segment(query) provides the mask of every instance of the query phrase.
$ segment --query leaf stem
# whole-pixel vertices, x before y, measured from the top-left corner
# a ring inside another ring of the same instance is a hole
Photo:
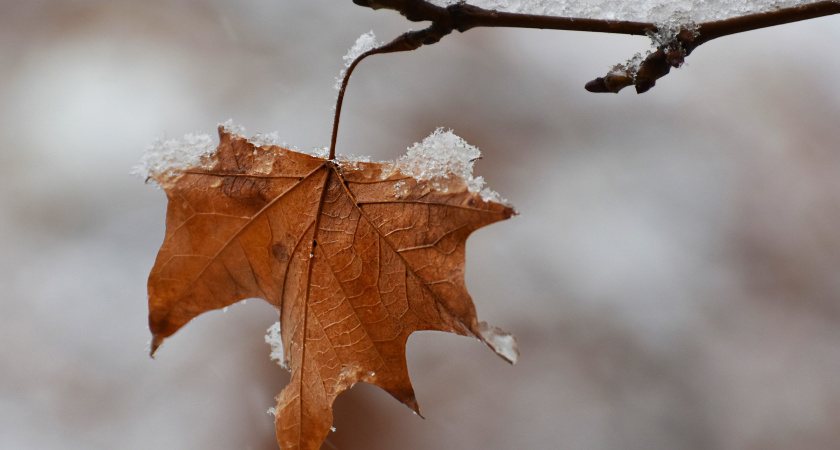
[[[367,51],[356,58],[347,69],[341,84],[336,103],[334,119],[329,155],[329,160],[334,160],[337,138],[337,136],[344,96],[351,76],[357,65],[365,58],[372,55],[386,52],[380,51],[384,46]]]
[[[336,103],[332,134],[329,155],[330,160],[335,159],[335,152],[341,112],[345,93],[351,76],[356,67],[363,59],[376,54],[393,53],[414,50],[423,45],[436,42],[444,35],[452,31],[433,24],[424,30],[415,31],[411,31],[404,33],[388,43],[368,51],[362,54],[355,59],[348,68],[341,83]]]
[[[335,151],[337,139],[337,135],[345,92],[351,75],[355,68],[361,60],[372,54],[372,50],[364,53],[355,59],[348,68],[341,83],[335,107],[334,121],[333,125],[329,155],[330,160],[335,160]]]

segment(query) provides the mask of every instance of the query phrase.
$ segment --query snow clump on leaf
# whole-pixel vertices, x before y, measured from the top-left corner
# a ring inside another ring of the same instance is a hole
[[[271,347],[270,359],[276,362],[283,368],[288,370],[288,367],[285,362],[283,344],[282,342],[281,325],[279,321],[277,321],[267,329],[265,340]]]
[[[396,166],[402,173],[410,176],[420,181],[431,181],[433,188],[439,189],[442,184],[435,181],[458,179],[462,180],[469,192],[479,193],[484,201],[495,201],[504,204],[508,203],[499,194],[486,187],[483,177],[473,177],[473,168],[475,160],[479,159],[481,154],[478,148],[469,144],[450,130],[444,131],[442,127],[437,129],[420,143],[415,143],[412,147],[408,148],[407,153],[396,161]]]
[[[208,134],[196,134],[190,133],[179,139],[167,139],[159,138],[154,141],[145,149],[144,154],[139,163],[133,167],[131,174],[148,180],[158,176],[196,167],[202,167],[209,162],[209,157],[214,153],[216,146]]]

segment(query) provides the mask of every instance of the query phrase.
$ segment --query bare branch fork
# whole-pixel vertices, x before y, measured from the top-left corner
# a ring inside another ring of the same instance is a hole
[[[462,2],[445,7],[435,5],[426,0],[353,0],[354,4],[375,9],[388,9],[396,11],[412,22],[428,21],[432,24],[423,30],[406,32],[389,43],[362,54],[349,66],[341,85],[337,101],[329,158],[334,158],[339,120],[344,94],[351,74],[360,61],[371,55],[415,50],[421,46],[434,44],[453,31],[463,32],[477,27],[502,27],[564,30],[652,36],[661,31],[655,23],[560,17],[500,12],[485,9]],[[653,87],[658,79],[668,74],[672,67],[680,67],[688,55],[700,45],[717,38],[747,31],[826,16],[840,13],[840,0],[827,0],[806,5],[753,14],[723,20],[702,23],[676,31],[668,42],[662,42],[655,51],[647,55],[638,67],[615,69],[603,77],[599,77],[587,83],[584,87],[591,92],[617,92],[630,85],[634,85],[637,93],[643,93]]]

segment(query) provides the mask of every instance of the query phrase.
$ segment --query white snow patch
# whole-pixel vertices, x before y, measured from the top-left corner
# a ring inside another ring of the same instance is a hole
[[[258,133],[248,139],[249,142],[259,147],[262,146],[267,146],[278,145],[279,140],[279,136],[277,131],[271,131],[273,132],[262,133]]]
[[[217,124],[220,126],[226,131],[232,134],[244,137],[246,132],[245,127],[239,124],[235,124],[232,118],[224,122]]]
[[[213,162],[212,157],[217,147],[216,140],[208,134],[200,133],[190,133],[179,139],[171,139],[157,138],[146,148],[140,161],[132,169],[130,174],[149,180],[157,176],[195,168],[210,168]],[[280,142],[277,131],[256,134],[250,137],[246,137],[246,131],[243,126],[234,124],[232,118],[218,125],[231,134],[246,138],[249,142],[258,147],[276,145],[298,151],[296,147],[290,147],[284,142]]]
[[[468,0],[470,4],[491,10],[525,14],[573,18],[582,18],[613,21],[628,21],[653,23],[658,30],[649,34],[655,48],[674,42],[674,39],[682,27],[702,35],[702,24],[753,14],[769,12],[816,3],[821,0],[633,0]],[[458,3],[459,0],[430,0],[438,6],[447,6]],[[616,73],[624,72],[634,77],[638,66],[628,66],[628,71],[622,71],[620,67],[614,69]]]
[[[353,61],[364,53],[382,45],[376,41],[376,36],[372,30],[369,32],[361,35],[343,58],[345,62],[345,67],[349,67]]]
[[[383,44],[378,42],[377,43],[375,33],[371,30],[370,32],[361,35],[343,58],[345,65],[345,69],[342,70],[337,78],[334,88],[339,91],[346,74],[346,68],[349,68],[353,61],[363,54]]]
[[[258,147],[277,145],[285,148],[289,148],[287,143],[280,141],[278,131],[274,131],[262,133],[259,132],[252,136],[247,136],[245,127],[234,123],[232,119],[228,119],[227,121],[219,124],[226,131],[232,134],[245,138],[250,143]]]
[[[486,186],[483,177],[473,177],[473,164],[481,155],[480,151],[449,130],[438,128],[421,142],[409,147],[406,154],[393,162],[393,168],[421,182],[428,182],[431,188],[444,193],[449,191],[453,181],[462,183],[470,192],[479,194],[484,201],[493,201],[508,205],[508,201]],[[210,169],[217,144],[208,134],[191,133],[179,139],[157,139],[147,147],[139,163],[133,167],[131,174],[147,179],[188,169],[199,168]],[[329,154],[329,147],[318,147],[304,151],[280,141],[277,131],[260,133],[246,139],[257,147],[276,145],[326,160]],[[370,156],[340,155],[336,161],[343,167],[358,168],[359,164],[372,162]],[[226,132],[242,137],[247,136],[244,126],[234,124],[231,119],[219,124]],[[394,184],[395,196],[402,197],[408,193],[405,181]]]
[[[265,342],[271,346],[271,351],[270,356],[271,360],[275,361],[282,367],[288,370],[288,367],[285,361],[280,322],[278,320],[268,328],[265,338]]]
[[[467,3],[487,9],[508,12],[564,17],[600,19],[618,21],[629,21],[663,23],[677,23],[687,25],[693,22],[698,23],[714,21],[756,13],[773,11],[778,9],[805,5],[815,3],[820,0],[640,0],[636,1],[622,0],[471,0]],[[437,6],[446,6],[457,3],[461,0],[431,0]]]
[[[445,131],[441,128],[437,128],[432,134],[427,137],[420,143],[416,143],[407,150],[407,154],[399,158],[396,162],[396,166],[402,173],[410,176],[420,181],[430,181],[432,187],[442,192],[447,192],[446,181],[459,178],[467,188],[469,192],[480,193],[483,200],[507,203],[499,194],[486,187],[483,177],[473,177],[473,168],[475,160],[479,159],[481,154],[479,149],[469,144],[450,130]]]
[[[329,147],[325,146],[326,147],[314,147],[308,150],[294,150],[302,153],[319,158],[326,159],[329,155]]]
[[[485,322],[479,322],[479,331],[483,340],[500,356],[513,364],[517,362],[519,355],[516,339],[512,334],[501,329],[490,325]]]
[[[190,133],[179,139],[172,139],[166,140],[162,138],[157,139],[147,146],[141,159],[132,169],[131,174],[146,179],[161,175],[191,168],[204,167],[210,163],[210,158],[216,147],[214,140],[207,134],[194,134]]]
[[[368,163],[372,162],[371,157],[366,155],[359,155],[350,154],[346,155],[337,155],[334,161],[338,163],[343,169],[348,170],[357,170],[360,168],[360,164]],[[329,155],[325,156],[325,158]]]
[[[347,155],[337,155],[336,160],[343,166],[347,166],[354,167],[358,165],[358,163],[368,163],[372,162],[371,157],[366,155],[357,155],[349,154]]]
[[[620,75],[624,75],[626,74],[634,78],[645,59],[651,52],[649,51],[644,55],[637,53],[632,57],[622,64],[617,64],[611,68],[610,73]]]

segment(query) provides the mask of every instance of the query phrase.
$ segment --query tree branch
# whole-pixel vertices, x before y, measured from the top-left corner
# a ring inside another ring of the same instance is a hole
[[[682,28],[671,41],[663,43],[637,66],[615,69],[605,77],[598,78],[586,84],[586,89],[592,92],[617,92],[624,87],[634,84],[638,93],[645,92],[655,85],[656,80],[669,73],[671,67],[681,67],[685,57],[700,45],[713,39],[737,33],[840,13],[840,0],[827,0],[811,4],[698,24],[690,28]],[[488,10],[465,3],[459,3],[444,7],[437,6],[426,0],[353,0],[355,4],[375,9],[388,9],[395,10],[411,21],[432,21],[432,27],[437,29],[435,40],[423,44],[433,43],[454,30],[462,32],[479,27],[531,28],[611,33],[633,35],[653,35],[660,31],[655,23],[560,17],[501,12]]]
[[[710,40],[729,35],[758,29],[822,17],[840,13],[840,1],[834,0],[828,0],[810,4],[768,12],[751,14],[713,22],[709,22],[698,25],[699,38],[695,47]]]
[[[389,43],[362,54],[349,66],[340,87],[336,105],[329,157],[334,160],[341,109],[346,88],[353,71],[362,60],[371,55],[415,50],[421,46],[434,44],[453,31],[464,32],[477,27],[501,27],[564,30],[653,36],[660,31],[655,23],[547,16],[501,12],[488,10],[462,2],[445,7],[435,5],[426,0],[353,0],[354,4],[375,9],[390,9],[398,12],[409,20],[415,22],[430,21],[431,25],[423,30],[406,32]],[[688,55],[699,46],[716,38],[752,30],[821,17],[840,13],[840,0],[827,0],[811,4],[703,23],[677,30],[668,42],[661,42],[657,49],[636,64],[618,66],[605,76],[586,83],[585,89],[591,92],[617,92],[630,85],[635,85],[637,93],[643,93],[653,87],[658,79],[668,74],[672,67],[680,67]]]
[[[613,33],[635,35],[645,35],[647,31],[655,29],[655,25],[651,23],[580,18],[573,18],[512,13],[489,10],[466,3],[457,3],[443,8],[424,0],[353,0],[356,4],[377,9],[387,8],[398,11],[410,21],[427,21],[451,24],[451,30],[463,32],[476,27],[498,27],[544,29]]]

